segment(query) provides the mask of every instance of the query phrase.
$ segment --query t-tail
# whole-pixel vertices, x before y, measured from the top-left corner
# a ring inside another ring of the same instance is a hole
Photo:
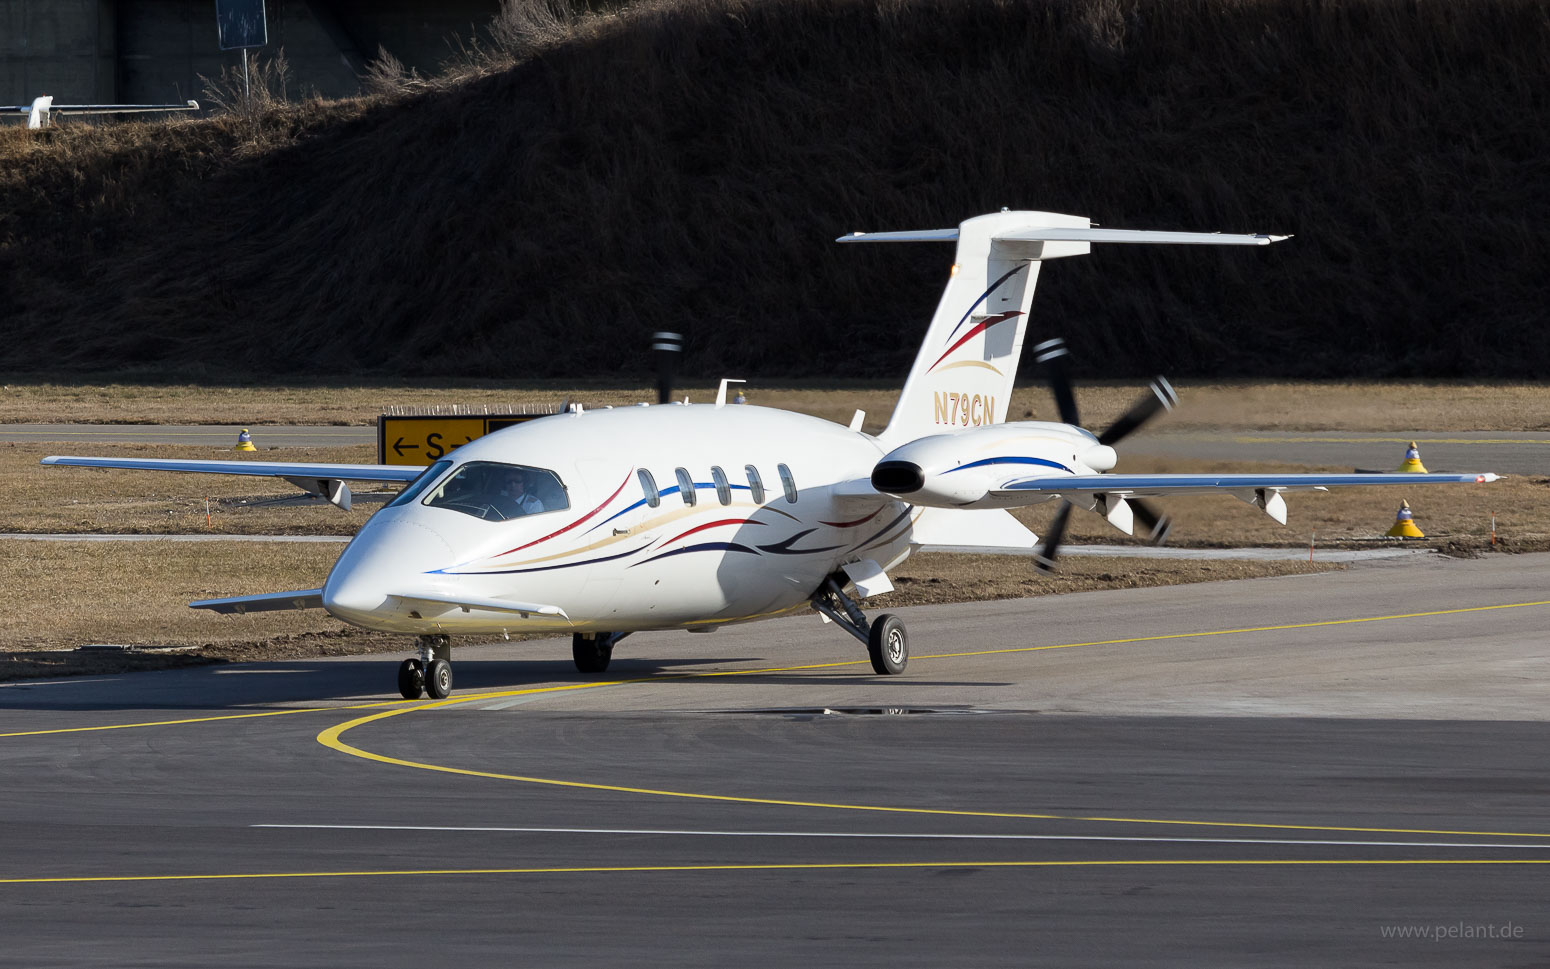
[[[1005,422],[1040,266],[1043,260],[1087,254],[1093,242],[1234,245],[1266,245],[1289,236],[1096,229],[1086,217],[1031,211],[1004,211],[968,219],[955,229],[861,233],[840,237],[839,242],[956,242],[957,252],[947,285],[889,423],[878,439],[886,448],[932,434]]]

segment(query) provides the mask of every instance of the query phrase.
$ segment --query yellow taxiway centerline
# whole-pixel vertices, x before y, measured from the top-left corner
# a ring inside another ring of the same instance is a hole
[[[1548,859],[1160,859],[1070,860],[955,862],[878,862],[596,866],[456,869],[406,869],[398,870],[95,876],[65,876],[0,878],[0,884],[98,883],[335,878],[549,874],[593,874],[857,870],[1123,867],[1296,866],[1338,866],[1547,865]]]
[[[408,713],[499,696],[515,696],[575,688],[571,686],[558,688],[542,687],[449,700],[374,714],[330,727],[316,736],[320,744],[346,754],[379,763],[443,773],[540,785],[696,800],[836,810],[947,816],[1256,829],[1396,834],[1421,834],[1484,837],[1550,838],[1550,833],[1492,832],[1433,829],[1309,825],[1001,812],[819,802],[664,790],[508,774],[410,761],[365,750],[340,740],[344,733],[364,725]],[[1166,634],[1111,640],[931,655],[918,658],[933,659],[1111,645],[1121,645],[1214,636],[1299,629],[1550,605],[1548,600],[1370,617],[1189,633]],[[671,679],[747,675],[860,664],[856,661],[760,670],[711,671],[612,682],[596,686],[635,684]]]

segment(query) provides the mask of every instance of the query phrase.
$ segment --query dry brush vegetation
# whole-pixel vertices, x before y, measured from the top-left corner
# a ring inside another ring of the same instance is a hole
[[[551,0],[530,0],[443,77],[417,77],[382,61],[362,99],[281,103],[253,123],[236,116],[167,123],[0,130],[0,311],[10,371],[212,376],[457,374],[504,378],[639,373],[647,333],[665,326],[689,331],[691,372],[872,377],[902,374],[951,257],[934,247],[839,250],[828,241],[845,230],[934,227],[1004,205],[1086,213],[1109,225],[1294,232],[1299,238],[1266,251],[1110,251],[1052,266],[1038,297],[1034,336],[1063,330],[1088,374],[1541,377],[1546,369],[1550,250],[1537,243],[1550,189],[1545,77],[1550,75],[1550,15],[1538,0],[1176,0],[654,0],[584,17]]]

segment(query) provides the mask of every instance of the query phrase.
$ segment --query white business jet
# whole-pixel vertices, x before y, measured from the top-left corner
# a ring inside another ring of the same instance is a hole
[[[418,636],[419,656],[402,662],[397,682],[404,697],[447,697],[451,691],[450,636],[569,631],[577,669],[603,673],[618,642],[633,631],[680,629],[695,632],[812,609],[865,644],[877,674],[901,674],[909,656],[902,620],[886,613],[868,621],[857,601],[892,589],[886,573],[923,544],[1033,549],[1038,539],[1004,509],[1057,500],[1064,502],[1039,553],[1042,568],[1053,564],[1072,508],[1096,511],[1122,532],[1163,539],[1168,520],[1142,498],[1220,491],[1252,503],[1278,522],[1286,522],[1285,491],[1350,486],[1493,481],[1495,474],[1115,474],[1115,443],[1176,402],[1164,380],[1101,435],[1081,428],[1058,339],[1035,348],[1052,373],[1061,421],[1005,422],[1038,272],[1045,260],[1087,254],[1093,242],[1265,246],[1287,237],[1094,229],[1087,218],[1031,211],[1005,211],[969,219],[955,229],[849,234],[839,242],[956,242],[950,279],[889,423],[877,437],[861,432],[861,413],[847,427],[805,415],[754,406],[727,406],[725,381],[714,404],[666,404],[562,413],[503,429],[465,445],[428,467],[48,457],[43,464],[276,476],[348,509],[348,481],[401,482],[408,486],[369,520],[344,550],[321,588],[200,601],[191,606],[226,613],[315,607],[366,629]]]

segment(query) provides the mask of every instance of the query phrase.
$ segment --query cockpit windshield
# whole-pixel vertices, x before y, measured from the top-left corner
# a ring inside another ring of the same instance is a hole
[[[539,468],[493,462],[470,461],[429,491],[423,502],[426,506],[445,508],[490,521],[501,521],[567,509],[569,504],[565,486],[554,472]]]
[[[436,481],[454,462],[447,460],[441,460],[428,467],[385,507],[391,507],[409,504],[428,486]]]

